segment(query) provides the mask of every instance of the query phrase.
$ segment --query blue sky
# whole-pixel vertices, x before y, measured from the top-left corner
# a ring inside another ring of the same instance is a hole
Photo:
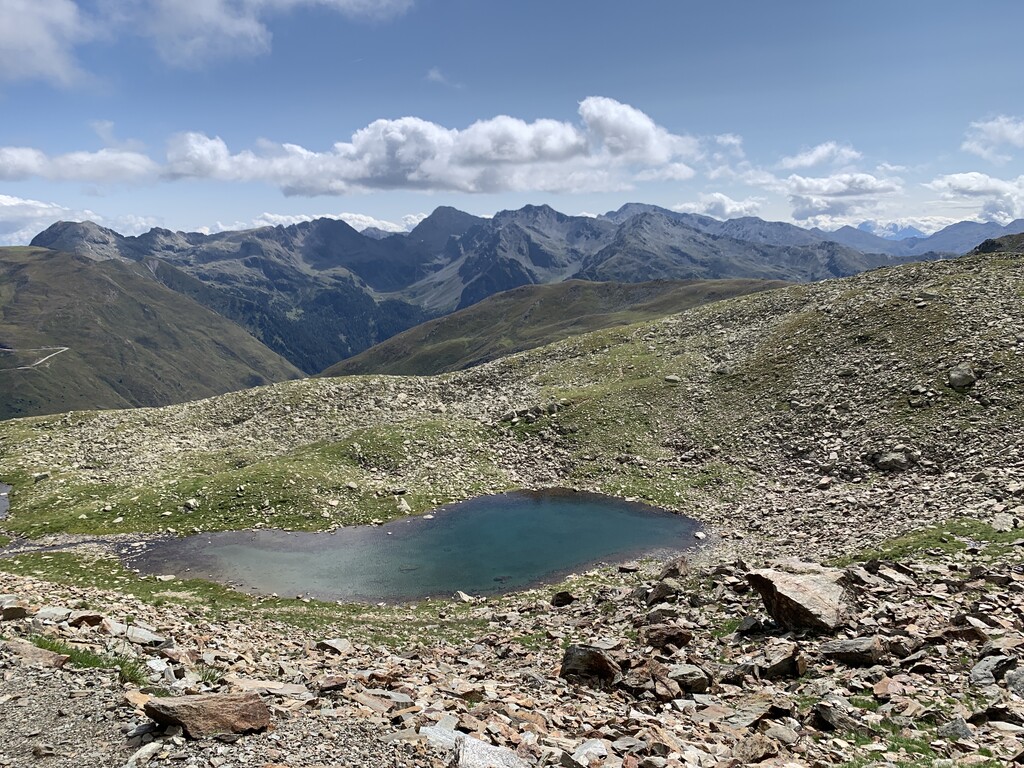
[[[362,226],[377,220],[399,229],[442,204],[481,214],[542,202],[568,213],[602,213],[634,200],[726,218],[746,214],[828,228],[866,220],[915,224],[928,232],[961,218],[1007,221],[1024,215],[1024,51],[1018,40],[1024,8],[1017,0],[969,3],[934,0],[844,3],[543,0],[0,0],[0,243],[22,243],[54,220],[89,218],[128,234],[154,227],[212,231],[335,214]]]

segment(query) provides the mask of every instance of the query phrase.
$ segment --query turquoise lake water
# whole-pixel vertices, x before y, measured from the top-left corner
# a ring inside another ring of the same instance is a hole
[[[512,591],[555,579],[599,562],[621,562],[651,552],[677,552],[695,547],[698,525],[694,520],[650,506],[601,495],[563,491],[509,493],[483,497],[433,510],[432,517],[408,517],[384,525],[345,528],[332,533],[291,533],[273,530],[213,533],[156,542],[141,555],[131,557],[128,564],[150,574],[174,574],[179,578],[203,578],[263,593],[337,600],[403,601],[462,591],[475,595]]]

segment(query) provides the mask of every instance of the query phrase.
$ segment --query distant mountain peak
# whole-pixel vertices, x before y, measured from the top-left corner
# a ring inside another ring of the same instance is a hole
[[[120,248],[123,237],[113,230],[99,225],[92,221],[75,222],[71,221],[58,221],[36,236],[31,242],[32,246],[49,248],[53,250],[75,253],[97,261],[123,258]]]
[[[919,229],[911,225],[902,225],[897,222],[891,222],[887,224],[882,224],[876,221],[869,220],[857,225],[856,229],[863,232],[867,232],[881,238],[896,241],[911,238],[923,238],[927,235]]]

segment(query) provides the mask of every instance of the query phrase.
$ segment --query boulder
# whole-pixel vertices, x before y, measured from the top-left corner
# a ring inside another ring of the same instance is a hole
[[[559,675],[563,678],[569,679],[576,678],[584,682],[593,683],[600,685],[614,685],[620,682],[623,677],[620,665],[605,651],[597,647],[584,645],[570,645],[564,652]]]
[[[144,704],[144,712],[157,723],[181,727],[189,738],[199,738],[224,734],[241,734],[264,730],[271,725],[271,713],[263,701],[256,693],[218,693],[164,698],[154,698]]]
[[[785,628],[797,630],[833,631],[839,626],[843,618],[843,589],[838,582],[843,573],[836,569],[827,569],[814,564],[797,562],[785,564],[786,570],[766,569],[752,571],[747,574],[748,581],[760,593],[767,611],[777,624]]]
[[[0,620],[4,621],[25,618],[29,616],[29,608],[27,603],[15,595],[0,595]]]
[[[878,662],[885,653],[880,638],[875,636],[827,641],[820,646],[820,652],[827,658],[833,659],[849,665],[859,665],[870,666]]]
[[[1000,655],[992,655],[984,658],[975,665],[970,671],[970,681],[976,685],[993,685],[999,680],[1010,670],[1016,666],[1016,658]]]
[[[965,362],[955,366],[947,373],[947,383],[950,388],[961,391],[968,389],[974,385],[978,378],[976,373],[970,363]]]
[[[800,677],[807,671],[807,661],[796,643],[782,640],[773,642],[764,648],[760,656],[754,663],[756,677],[767,680]]]
[[[691,693],[704,693],[710,685],[709,677],[701,668],[691,664],[678,664],[669,668],[668,677],[679,685],[682,690]]]
[[[688,629],[677,624],[669,623],[649,625],[643,632],[644,642],[653,648],[660,650],[670,645],[680,648],[689,644],[693,638],[693,632]]]
[[[316,649],[345,656],[350,654],[353,650],[353,646],[351,642],[344,638],[333,638],[319,641],[316,645]]]
[[[453,758],[449,764],[449,768],[530,768],[530,764],[508,748],[493,746],[471,736],[459,735],[457,738]]]

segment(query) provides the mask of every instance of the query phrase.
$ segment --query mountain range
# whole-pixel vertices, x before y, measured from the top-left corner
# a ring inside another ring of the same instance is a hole
[[[4,249],[0,271],[0,347],[10,349],[69,348],[52,359],[21,359],[0,377],[5,417],[80,408],[164,404],[323,371],[407,330],[519,287],[561,286],[579,280],[611,284],[601,291],[575,287],[486,304],[476,313],[419,331],[341,371],[371,371],[419,340],[447,338],[448,343],[418,350],[415,370],[424,372],[468,365],[514,349],[523,349],[583,330],[674,311],[732,288],[691,287],[681,305],[651,299],[649,289],[626,291],[620,286],[653,281],[729,280],[807,282],[838,277],[908,261],[942,258],[961,253],[988,239],[1024,230],[1024,219],[1006,227],[962,221],[926,238],[887,239],[851,226],[830,233],[749,217],[725,221],[634,202],[598,217],[565,215],[545,205],[500,212],[489,219],[441,206],[408,233],[358,232],[345,222],[327,218],[291,225],[207,234],[155,230],[129,237],[91,222],[58,222],[34,238],[29,249]],[[502,320],[502,313],[538,300],[546,306],[543,313],[520,312],[520,317],[546,317],[543,323],[516,331]],[[487,326],[467,330],[466,322]]]
[[[598,217],[568,216],[546,206],[528,206],[486,219],[441,206],[407,234],[360,233],[343,221],[325,218],[298,224],[210,234],[175,232],[157,228],[138,236],[125,236],[90,222],[58,222],[34,238],[31,245],[76,254],[98,261],[114,259],[142,264],[155,280],[235,322],[301,370],[313,374],[423,321],[473,304],[495,293],[522,285],[555,283],[571,278],[620,282],[642,282],[654,279],[709,279],[730,278],[811,281],[847,275],[902,261],[962,253],[985,239],[1024,230],[1024,220],[1007,226],[961,222],[929,237],[890,240],[849,227],[831,233],[748,217],[726,221],[634,203]]]

